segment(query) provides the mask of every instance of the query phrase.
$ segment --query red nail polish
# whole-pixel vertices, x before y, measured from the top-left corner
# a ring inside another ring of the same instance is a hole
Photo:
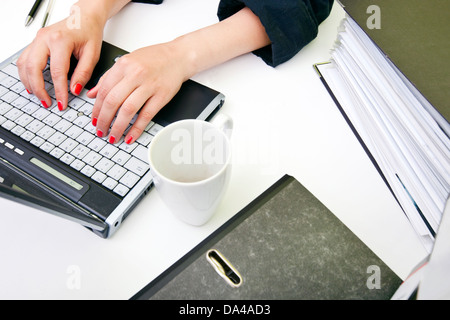
[[[133,137],[132,136],[128,136],[125,141],[127,145],[128,144],[132,144],[131,143],[133,139]]]
[[[63,111],[64,107],[63,109],[63,105],[61,101],[59,101],[57,102],[58,108],[60,111]]]
[[[42,99],[41,103],[45,108],[49,108],[48,107],[47,103],[43,100]]]
[[[26,93],[31,94],[31,92],[27,89],[25,90],[28,92]]]
[[[74,93],[77,95],[78,95],[80,94],[82,89],[82,85],[78,83],[77,83],[74,89]]]
[[[92,124],[95,128],[97,124],[97,118],[94,117],[92,120]]]
[[[103,137],[103,132],[101,130],[97,130],[97,136],[99,137]]]
[[[109,138],[109,142],[110,144],[114,144],[116,139],[115,138],[115,137],[111,135]]]

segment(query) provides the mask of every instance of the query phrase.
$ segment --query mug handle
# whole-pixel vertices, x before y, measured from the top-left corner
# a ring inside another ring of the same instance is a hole
[[[233,121],[231,117],[225,114],[221,113],[219,113],[214,116],[210,122],[212,124],[218,128],[223,132],[224,132],[226,136],[230,139],[233,128]]]

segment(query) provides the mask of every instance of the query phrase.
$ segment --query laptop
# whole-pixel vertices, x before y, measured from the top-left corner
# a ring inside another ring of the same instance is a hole
[[[152,179],[146,157],[148,147],[154,135],[163,127],[173,122],[184,119],[194,119],[209,120],[223,105],[225,96],[221,93],[192,80],[186,81],[176,95],[155,117],[135,143],[128,145],[121,138],[119,142],[113,145],[95,135],[95,129],[92,125],[90,115],[94,101],[86,96],[86,92],[94,86],[102,75],[113,65],[118,58],[128,52],[103,41],[100,59],[95,68],[91,79],[79,96],[70,95],[67,109],[61,112],[54,104],[47,109],[43,108],[36,97],[27,93],[19,79],[16,63],[21,51],[0,64],[0,196],[43,209],[48,212],[76,222],[103,238],[109,238],[114,234],[133,209],[152,187]],[[54,100],[54,92],[48,65],[43,74],[47,91]],[[77,61],[72,59],[72,70]]]

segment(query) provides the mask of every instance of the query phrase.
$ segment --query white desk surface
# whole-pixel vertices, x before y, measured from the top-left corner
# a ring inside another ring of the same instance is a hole
[[[109,240],[103,240],[79,225],[40,211],[0,198],[0,299],[128,299],[286,173],[295,177],[310,190],[401,277],[405,278],[426,253],[404,215],[329,96],[312,67],[314,63],[326,61],[336,36],[337,27],[345,12],[336,3],[331,15],[320,27],[318,37],[291,60],[276,68],[267,67],[256,55],[248,54],[196,75],[194,79],[224,93],[227,98],[222,110],[234,119],[233,146],[233,171],[229,188],[217,214],[203,227],[191,227],[179,221],[165,208],[155,190],[149,193],[122,225],[120,230]],[[217,22],[216,11],[218,0],[167,0],[161,5],[130,4],[108,23],[104,33],[104,39],[129,51],[146,45],[169,40],[184,33]],[[24,27],[25,17],[35,0],[1,0],[0,5],[0,62],[31,42],[40,25],[46,3],[42,6],[34,23],[28,28]],[[54,23],[67,15],[73,1],[56,1],[50,23]],[[76,275],[79,282],[71,282]]]

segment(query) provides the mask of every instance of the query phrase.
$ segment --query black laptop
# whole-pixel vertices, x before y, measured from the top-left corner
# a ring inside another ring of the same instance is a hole
[[[90,81],[80,96],[70,96],[67,110],[61,112],[54,104],[47,109],[41,107],[37,98],[27,93],[19,79],[16,64],[20,51],[0,64],[0,195],[4,197],[37,207],[79,223],[103,238],[111,237],[135,206],[151,188],[152,180],[146,157],[147,149],[154,135],[163,127],[175,121],[186,119],[209,120],[223,104],[225,98],[223,94],[192,80],[185,81],[177,94],[155,117],[135,143],[128,145],[121,140],[113,145],[95,135],[95,128],[91,125],[90,115],[94,101],[86,96],[86,92],[94,86],[103,73],[111,67],[119,57],[128,52],[103,41],[101,56]],[[47,90],[54,100],[54,92],[48,65],[43,74]]]

